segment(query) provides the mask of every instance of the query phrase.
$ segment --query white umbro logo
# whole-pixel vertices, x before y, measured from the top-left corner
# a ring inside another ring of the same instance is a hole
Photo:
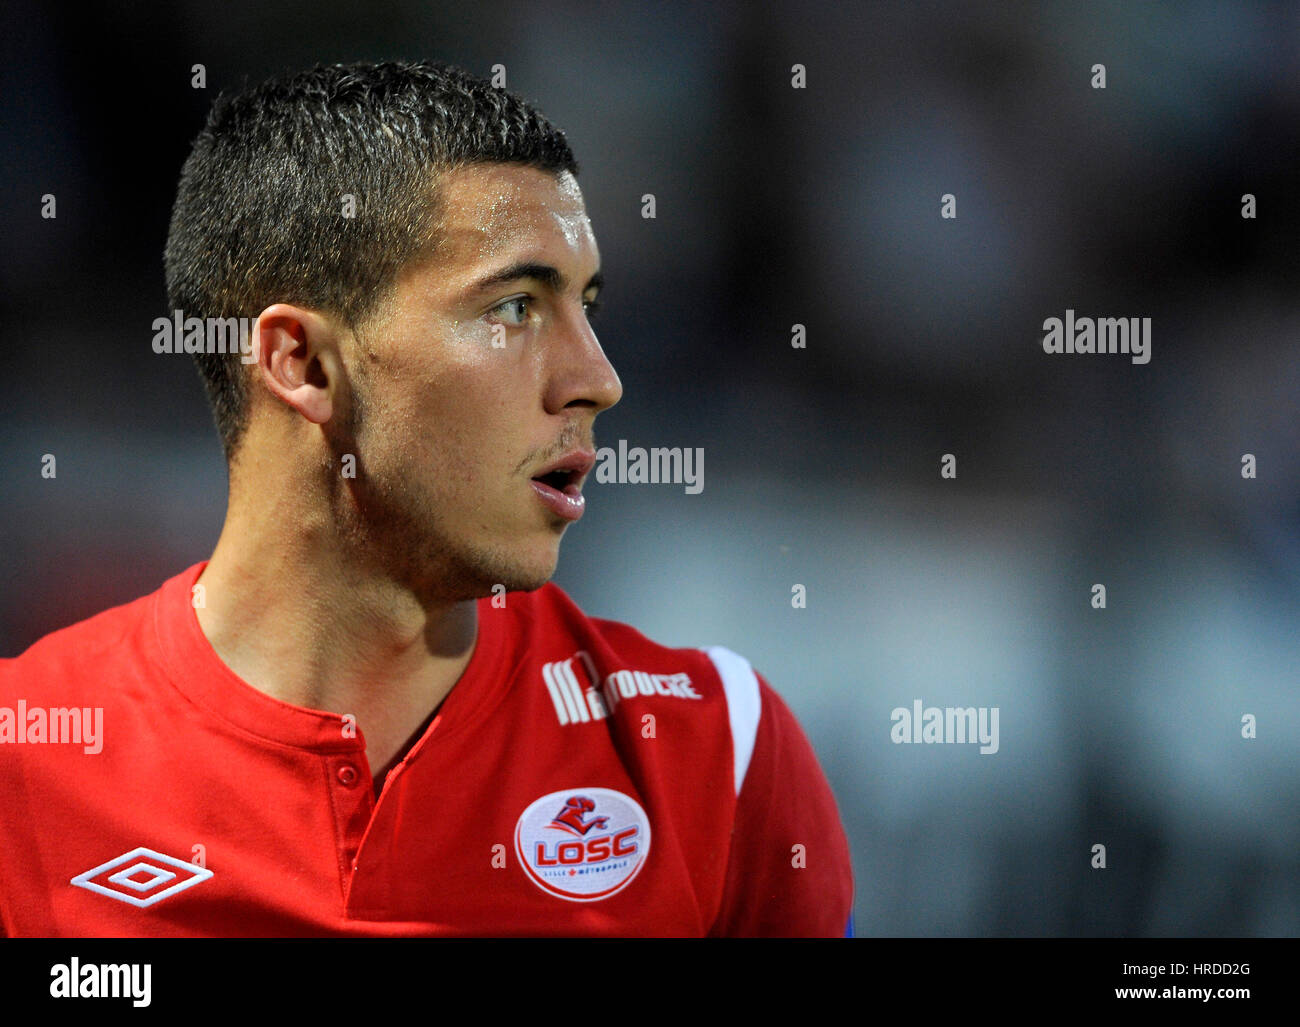
[[[74,877],[71,884],[141,908],[150,906],[212,877],[211,870],[144,847],[139,847]]]

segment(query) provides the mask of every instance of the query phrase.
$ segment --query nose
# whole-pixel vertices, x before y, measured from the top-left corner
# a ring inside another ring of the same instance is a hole
[[[562,338],[555,339],[554,356],[545,401],[547,413],[557,414],[569,407],[589,408],[596,414],[617,404],[624,393],[620,379],[604,352],[585,314],[579,305],[575,316],[571,315],[562,326]]]

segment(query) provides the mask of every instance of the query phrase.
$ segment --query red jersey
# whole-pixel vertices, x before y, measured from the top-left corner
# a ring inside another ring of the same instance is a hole
[[[779,696],[735,652],[663,648],[626,625],[587,617],[556,585],[479,602],[479,635],[468,667],[418,741],[388,775],[376,800],[362,731],[348,716],[280,703],[237,677],[216,655],[197,621],[190,590],[206,565],[198,563],[147,596],[46,636],[17,658],[0,661],[0,925],[8,936],[840,936],[850,918],[853,889],[849,851],[833,797],[805,735]]]

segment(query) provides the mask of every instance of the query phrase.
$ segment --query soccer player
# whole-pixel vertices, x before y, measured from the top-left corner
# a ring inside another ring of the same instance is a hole
[[[214,553],[144,597],[47,636],[0,669],[0,924],[8,936],[845,935],[853,898],[849,851],[833,797],[807,740],[783,701],[742,657],[726,649],[666,649],[625,625],[589,617],[552,583],[561,537],[582,515],[596,419],[623,391],[588,322],[601,290],[601,261],[566,139],[531,106],[458,68],[427,62],[318,67],[217,100],[182,172],[164,257],[169,301],[181,325],[192,319],[247,318],[254,323],[249,352],[194,343],[229,467],[229,507]]]

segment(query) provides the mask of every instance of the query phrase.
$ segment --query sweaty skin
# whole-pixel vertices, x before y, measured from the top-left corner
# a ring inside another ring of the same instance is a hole
[[[231,470],[230,500],[222,535],[200,579],[206,603],[196,609],[200,626],[222,660],[247,683],[286,703],[356,716],[374,773],[399,760],[470,661],[477,633],[476,600],[501,583],[509,590],[538,588],[554,573],[566,521],[540,502],[530,478],[574,450],[594,451],[594,417],[620,400],[622,388],[587,319],[586,304],[596,299],[599,251],[574,177],[516,165],[472,165],[443,174],[439,241],[430,255],[406,268],[374,316],[354,332],[327,313],[282,303],[268,307],[258,319],[258,362],[250,368],[251,420]],[[483,278],[521,263],[554,268],[561,288],[531,276],[476,289]]]

